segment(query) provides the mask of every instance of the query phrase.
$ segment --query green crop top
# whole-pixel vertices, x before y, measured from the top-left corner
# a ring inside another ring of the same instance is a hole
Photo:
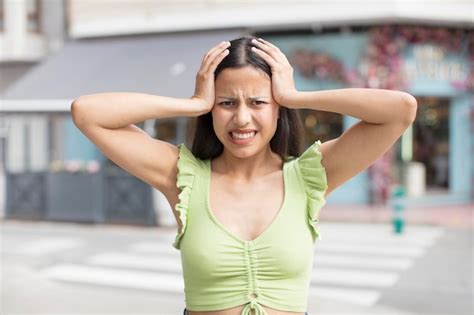
[[[283,311],[306,312],[308,292],[313,264],[314,245],[316,240],[321,238],[317,226],[319,210],[327,203],[324,197],[327,186],[326,172],[321,163],[320,140],[311,145],[299,158],[292,157],[284,163],[283,170],[285,193],[284,201],[277,215],[270,226],[254,240],[250,241],[240,239],[219,223],[209,208],[209,192],[211,169],[211,161],[196,158],[184,144],[178,145],[179,150],[177,187],[181,190],[176,208],[182,223],[182,229],[177,233],[173,246],[180,251],[184,280],[186,308],[191,311],[214,311],[245,305],[241,314],[246,315],[251,314],[253,309],[257,315],[267,314],[261,305]]]

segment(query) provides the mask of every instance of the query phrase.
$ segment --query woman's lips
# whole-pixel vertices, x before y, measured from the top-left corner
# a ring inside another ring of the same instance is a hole
[[[236,144],[241,145],[247,144],[253,141],[257,134],[256,130],[255,133],[252,137],[240,139],[235,138],[232,136],[232,132],[229,132],[229,137],[232,143]]]

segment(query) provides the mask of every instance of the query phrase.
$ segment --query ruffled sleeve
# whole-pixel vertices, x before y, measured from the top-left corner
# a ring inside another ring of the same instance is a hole
[[[187,223],[187,216],[190,198],[193,187],[196,169],[198,162],[196,158],[188,148],[182,143],[178,145],[179,151],[179,156],[177,164],[178,173],[177,176],[177,186],[181,191],[178,196],[179,200],[175,207],[175,209],[179,215],[182,226],[181,230],[177,234],[174,242],[173,247],[179,250],[180,248],[180,242],[185,232]]]
[[[319,230],[316,225],[319,221],[318,217],[320,209],[325,205],[326,201],[324,195],[327,188],[327,181],[326,172],[321,162],[323,157],[320,151],[321,141],[317,140],[297,158],[297,165],[304,183],[307,197],[307,206],[308,222],[312,232],[313,240],[322,239]]]

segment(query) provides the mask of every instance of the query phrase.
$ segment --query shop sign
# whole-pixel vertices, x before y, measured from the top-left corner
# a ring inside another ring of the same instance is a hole
[[[423,45],[413,45],[413,55],[405,61],[404,66],[405,75],[411,79],[424,79],[444,81],[452,82],[455,81],[464,81],[468,75],[468,68],[461,58],[456,56],[449,58],[446,55],[446,51],[442,47],[430,44],[425,44]]]

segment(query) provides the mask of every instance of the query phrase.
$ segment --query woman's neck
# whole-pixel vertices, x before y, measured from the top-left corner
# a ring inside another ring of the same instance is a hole
[[[258,178],[268,175],[278,170],[281,170],[283,163],[281,157],[277,154],[271,151],[270,146],[267,147],[267,148],[256,154],[245,158],[235,156],[225,148],[223,153],[212,161],[212,170],[218,173],[224,174],[238,181],[247,182],[251,182]]]

